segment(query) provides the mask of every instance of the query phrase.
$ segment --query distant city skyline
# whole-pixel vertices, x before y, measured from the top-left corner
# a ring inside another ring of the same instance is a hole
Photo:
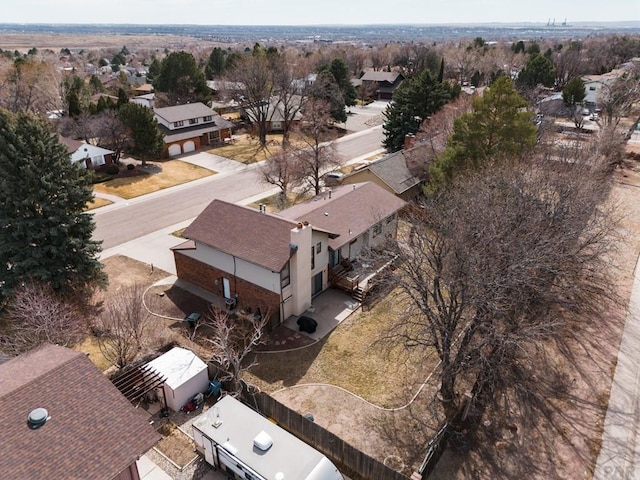
[[[453,0],[448,2],[428,0],[397,0],[392,2],[379,0],[324,0],[320,3],[301,0],[139,0],[135,1],[115,0],[18,0],[3,11],[0,23],[138,24],[249,25],[355,25],[378,24],[420,24],[543,23],[555,20],[555,24],[578,22],[607,22],[640,21],[640,0],[583,0],[579,2],[564,0],[541,0],[534,2],[518,2],[511,0]]]

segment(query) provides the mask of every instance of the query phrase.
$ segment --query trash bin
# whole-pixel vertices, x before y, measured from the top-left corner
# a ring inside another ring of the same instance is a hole
[[[207,397],[213,394],[214,398],[217,398],[220,396],[221,392],[221,384],[218,380],[214,379],[215,380],[210,381],[209,386],[207,393]]]

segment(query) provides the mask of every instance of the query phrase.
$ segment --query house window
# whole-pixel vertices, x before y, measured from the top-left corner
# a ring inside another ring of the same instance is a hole
[[[317,254],[321,253],[322,247],[322,243],[320,242],[319,241],[316,245],[315,249],[315,253]]]
[[[206,116],[204,116],[203,119],[204,122],[208,122],[212,121],[212,116],[210,115]]]
[[[312,270],[315,269],[315,247],[313,246],[311,246],[311,268]]]
[[[191,125],[198,124],[198,119],[196,118],[192,118],[194,119],[189,119],[189,124]]]
[[[182,121],[177,121],[173,123],[174,127],[182,127],[184,124],[184,122]]]
[[[594,86],[590,86],[589,89],[591,91],[595,91],[596,89],[596,87]]]
[[[92,157],[91,161],[94,166],[101,166],[105,164],[104,156],[100,155],[98,156]]]
[[[290,285],[290,264],[291,263],[287,262],[284,268],[280,271],[281,288],[283,288],[289,285]]]

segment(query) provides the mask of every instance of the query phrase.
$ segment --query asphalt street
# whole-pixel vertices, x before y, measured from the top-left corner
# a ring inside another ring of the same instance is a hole
[[[268,195],[273,188],[260,182],[256,170],[257,165],[253,164],[240,169],[235,169],[137,198],[98,209],[94,212],[96,225],[93,238],[101,241],[103,249],[109,249],[195,217],[214,199],[223,199],[230,202],[239,203],[246,199]],[[344,159],[365,155],[380,148],[383,135],[381,127],[375,127],[341,138],[336,144],[337,153]]]

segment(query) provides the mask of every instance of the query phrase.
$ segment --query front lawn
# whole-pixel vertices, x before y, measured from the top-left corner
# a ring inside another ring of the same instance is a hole
[[[111,204],[112,202],[109,200],[102,198],[94,196],[92,200],[93,201],[88,202],[86,206],[85,210],[90,210],[94,209]]]
[[[216,173],[210,170],[188,163],[177,160],[169,160],[161,162],[149,162],[148,167],[137,167],[145,174],[115,179],[94,185],[94,191],[115,195],[122,198],[129,199],[202,178]]]

